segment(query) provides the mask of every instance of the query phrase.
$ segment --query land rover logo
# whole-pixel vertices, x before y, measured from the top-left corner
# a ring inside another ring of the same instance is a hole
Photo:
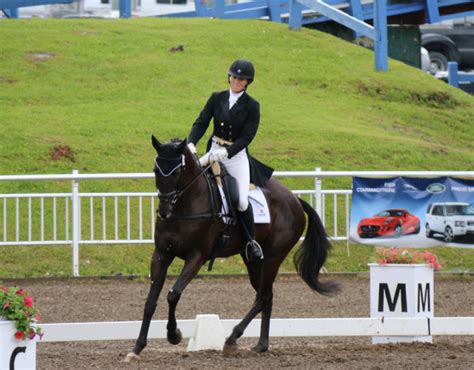
[[[441,193],[445,191],[446,189],[445,185],[444,185],[440,183],[434,183],[427,186],[426,190],[431,193]]]

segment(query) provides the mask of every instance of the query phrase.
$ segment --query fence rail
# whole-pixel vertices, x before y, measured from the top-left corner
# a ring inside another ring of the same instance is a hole
[[[347,336],[412,336],[445,335],[474,335],[474,317],[438,317],[432,318],[418,317],[414,318],[388,317],[383,318],[327,318],[271,319],[270,332],[271,337]],[[41,342],[58,342],[104,340],[120,340],[137,339],[140,328],[141,321],[70,323],[41,324],[45,334]],[[150,328],[148,339],[166,339],[166,320],[152,320]],[[177,320],[178,326],[182,332],[183,338],[195,338],[197,334],[197,319],[192,320]],[[244,332],[243,337],[258,337],[260,333],[261,319],[254,319]],[[240,320],[220,320],[224,336],[228,337]]]
[[[153,243],[154,225],[158,200],[155,192],[79,192],[80,181],[122,179],[132,180],[141,179],[151,179],[155,176],[151,173],[80,174],[75,169],[72,174],[52,175],[0,175],[0,181],[60,181],[69,180],[72,184],[70,193],[42,193],[0,194],[0,246],[27,245],[72,245],[72,254],[73,276],[79,276],[79,245],[84,244],[134,244]],[[349,240],[349,221],[351,194],[351,189],[322,189],[322,178],[349,177],[394,177],[399,176],[422,177],[433,177],[446,176],[474,178],[474,171],[322,171],[318,168],[314,171],[285,171],[275,172],[274,176],[289,178],[305,177],[314,179],[314,189],[292,190],[295,194],[308,200],[320,215],[324,224],[333,240]]]

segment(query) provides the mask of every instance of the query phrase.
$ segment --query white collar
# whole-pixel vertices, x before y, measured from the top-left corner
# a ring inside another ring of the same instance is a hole
[[[246,90],[242,90],[242,91],[238,93],[234,93],[231,88],[230,90],[229,88],[229,95],[230,93],[229,97],[231,97],[236,100],[237,100],[242,96],[245,91]]]

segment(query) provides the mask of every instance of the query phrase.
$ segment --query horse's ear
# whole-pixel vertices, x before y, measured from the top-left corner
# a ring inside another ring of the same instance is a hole
[[[187,143],[187,139],[185,138],[181,143],[178,148],[179,149],[181,153],[183,153],[186,147]]]
[[[156,137],[152,134],[152,144],[154,148],[158,151],[160,149],[161,145],[161,144]]]

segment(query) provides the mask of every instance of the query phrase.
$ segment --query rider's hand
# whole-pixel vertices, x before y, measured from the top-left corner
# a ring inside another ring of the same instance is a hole
[[[221,161],[227,159],[228,157],[228,153],[227,149],[223,148],[217,148],[219,149],[211,150],[209,158],[211,163],[212,162]]]
[[[187,146],[191,152],[193,154],[197,154],[197,152],[196,148],[194,144],[190,142],[190,143],[187,144]]]

